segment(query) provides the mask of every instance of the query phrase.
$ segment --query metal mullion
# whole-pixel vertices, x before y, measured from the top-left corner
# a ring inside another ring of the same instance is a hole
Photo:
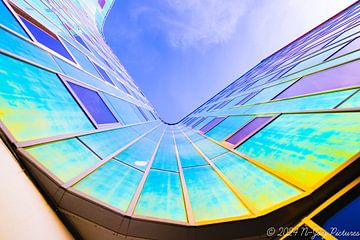
[[[27,147],[40,144],[56,141],[87,135],[106,131],[135,126],[137,125],[150,123],[148,122],[140,122],[142,123],[137,123],[126,125],[121,125],[102,128],[90,130],[82,131],[74,133],[65,134],[48,137],[38,139],[19,142],[18,142],[12,137],[15,141],[13,142],[16,146],[17,147]],[[7,130],[8,136],[8,138],[12,136],[9,130]],[[2,127],[0,124],[1,129],[5,129],[4,123]],[[155,121],[150,121],[153,122],[157,122]],[[1,119],[0,122],[1,124]]]
[[[147,178],[149,174],[151,167],[156,155],[161,142],[166,131],[166,128],[168,127],[165,127],[160,138],[159,139],[157,144],[147,166],[140,182],[136,190],[135,194],[134,194],[126,212],[126,215],[132,216],[134,212],[136,205],[138,201],[143,188],[145,184]]]
[[[307,218],[306,217],[303,221],[303,222],[321,237],[325,239],[326,240],[338,240],[335,237],[330,234],[330,233],[320,226],[313,221]]]
[[[126,145],[121,148],[108,156],[90,168],[76,176],[70,180],[61,185],[63,186],[62,187],[66,189],[69,188],[99,168],[116,156],[123,151],[138,141],[151,132],[159,127],[161,125],[159,125],[155,127],[146,132],[142,135],[133,140]]]
[[[238,156],[244,159],[263,170],[280,179],[284,181],[294,187],[304,192],[308,191],[309,189],[301,184],[302,183],[294,179],[291,179],[287,176],[285,176],[281,173],[273,169],[262,163],[258,162],[258,161],[247,156],[227,146],[212,139],[205,135],[203,135],[205,138],[218,145],[224,148]],[[197,131],[196,131],[196,132],[200,133]]]
[[[256,208],[240,191],[224,174],[220,171],[210,159],[206,157],[206,156],[200,149],[187,135],[187,134],[180,129],[182,133],[188,140],[191,144],[197,151],[206,161],[217,174],[220,178],[229,188],[235,195],[240,201],[248,210],[251,214],[251,215],[258,216],[260,215],[260,213]]]
[[[173,141],[174,146],[177,162],[180,179],[184,204],[188,222],[191,225],[195,225],[195,220],[194,218],[191,204],[187,187],[180,160],[179,152],[177,146],[174,132],[172,129]]]

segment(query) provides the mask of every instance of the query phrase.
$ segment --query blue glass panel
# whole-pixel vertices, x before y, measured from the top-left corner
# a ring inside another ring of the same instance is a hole
[[[24,30],[13,15],[12,14],[2,1],[0,1],[0,24],[1,24],[18,33],[27,38],[29,38],[25,31]]]
[[[197,134],[192,135],[188,135],[189,137],[193,142],[202,152],[207,158],[211,159],[228,151],[228,150],[215,143],[212,142],[206,138],[201,135],[196,133]]]
[[[79,35],[75,35],[74,37],[77,41],[78,42],[84,47],[90,51],[90,50],[83,40]]]
[[[116,119],[107,107],[97,92],[78,85],[68,82],[71,88],[75,93],[87,110],[91,115],[93,117],[97,124],[99,124],[117,123]]]
[[[186,167],[202,165],[208,164],[207,163],[204,159],[196,150],[191,144],[185,137],[184,135],[180,134],[176,136],[176,144],[178,149],[180,161],[182,167]]]
[[[33,35],[36,39],[39,42],[45,46],[56,52],[71,61],[74,61],[69,53],[60,41],[52,36],[51,36],[30,22],[25,19],[21,17],[21,18],[23,22]]]
[[[113,85],[115,84],[113,82],[105,71],[105,69],[104,71],[101,67],[96,64],[94,64],[96,68],[99,72],[103,78],[104,80]]]
[[[174,140],[171,131],[167,131],[162,140],[153,162],[152,167],[153,168],[171,171],[178,171],[178,168],[177,159],[175,151]]]

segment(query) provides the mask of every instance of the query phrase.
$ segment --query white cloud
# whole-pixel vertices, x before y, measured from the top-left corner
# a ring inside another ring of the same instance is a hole
[[[153,8],[151,14],[153,18],[151,22],[157,30],[165,34],[171,46],[175,47],[184,48],[195,47],[201,44],[201,46],[225,42],[231,38],[235,31],[240,18],[246,9],[247,1],[235,0],[167,0],[164,2],[160,1],[160,5],[164,6],[165,10],[163,11]],[[150,13],[149,6],[145,8],[134,9],[136,18],[140,15]]]

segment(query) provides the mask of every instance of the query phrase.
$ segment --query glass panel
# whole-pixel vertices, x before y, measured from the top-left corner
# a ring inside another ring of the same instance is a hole
[[[360,113],[320,113],[318,114],[290,114],[282,115],[276,119],[237,148],[238,151],[280,172],[285,176],[299,180],[305,187],[312,187],[326,176],[344,163],[360,150]]]
[[[90,51],[90,50],[83,40],[79,35],[75,35],[74,37],[76,40],[78,42],[84,47],[88,50]]]
[[[119,160],[140,170],[144,171],[147,167],[148,163],[153,155],[155,148],[163,132],[164,128],[160,127],[161,128],[156,129],[123,151],[114,158]]]
[[[291,82],[288,82],[284,83],[267,88],[264,89],[252,98],[245,103],[247,104],[251,104],[256,103],[269,101],[270,100],[285,89],[293,83]]]
[[[91,134],[79,137],[84,143],[88,146],[102,158],[104,158],[108,156],[123,147],[130,142],[140,135],[140,133],[136,132],[135,129],[136,126],[132,127],[127,127]],[[149,131],[152,126],[146,125]]]
[[[206,133],[205,135],[212,138],[217,141],[221,141],[222,140],[226,137],[228,136],[236,130],[240,128],[240,126],[241,126],[252,119],[254,117],[246,116],[230,116]]]
[[[200,132],[203,134],[207,133],[207,132],[220,123],[226,118],[224,117],[216,117],[215,119],[210,122],[200,129]]]
[[[206,117],[204,121],[203,121],[195,127],[192,128],[196,130],[197,130],[204,126],[208,123],[214,119],[214,117],[207,117],[207,119]]]
[[[196,133],[193,135],[188,135],[189,137],[193,142],[202,152],[207,158],[211,159],[228,151],[228,150],[215,143],[212,142],[201,135]]]
[[[99,200],[117,208],[123,211],[126,211],[128,207],[142,177],[143,173],[130,167],[123,164],[115,160],[110,160],[94,172],[72,187],[78,190]]]
[[[14,35],[13,35],[1,28],[0,29],[0,48],[4,50],[12,53],[18,56],[28,60],[59,72],[61,71],[57,65],[54,60],[48,53],[32,44]]]
[[[201,166],[203,167],[185,168],[184,171],[184,176],[189,195],[190,201],[192,207],[194,219],[196,223],[227,218],[236,217],[249,214],[249,212],[220,178],[212,169],[210,166]]]
[[[271,120],[271,117],[257,117],[247,124],[240,129],[234,134],[229,138],[225,141],[233,145],[236,145],[247,138],[249,136],[252,134]]]
[[[74,62],[74,61],[69,53],[60,41],[42,30],[24,18],[20,16],[21,19],[26,26],[30,31],[37,41],[55,52],[61,55],[69,60]]]
[[[254,207],[259,210],[264,210],[269,208],[301,193],[301,191],[293,187],[272,175],[259,168],[242,158],[232,153],[228,153],[214,159],[214,163],[225,176],[234,184],[247,200],[249,200]]]
[[[249,94],[237,103],[236,102],[235,106],[241,105],[245,103],[260,92],[261,91],[255,91],[257,92],[253,92]]]
[[[108,94],[103,94],[103,95],[109,106],[116,115],[125,124],[131,124],[141,122],[143,122],[136,113],[137,110],[133,104],[125,101],[121,99]]]
[[[187,221],[185,207],[183,199],[182,190],[179,174],[175,173],[155,170],[150,170],[149,174],[147,178],[139,199],[135,209],[135,214],[138,215],[172,220],[185,222]]]
[[[360,61],[355,61],[349,63],[325,70],[302,78],[296,82],[290,87],[276,97],[275,99],[287,98],[289,97],[296,96],[335,89],[355,86],[360,85],[360,77],[359,79],[360,71]]]
[[[96,64],[94,64],[96,68],[99,72],[103,78],[104,80],[113,85],[114,85],[114,84],[106,72],[101,67]]]
[[[110,111],[97,92],[78,85],[68,82],[68,83],[71,88],[75,93],[85,107],[88,112],[89,112],[96,122],[98,124],[118,123],[116,119]]]
[[[359,50],[360,48],[360,38],[356,38],[346,45],[332,56],[331,57],[330,59],[332,59],[348,53],[354,51]]]
[[[312,219],[322,227],[328,232],[338,239],[350,239],[354,240],[359,238],[360,225],[358,220],[360,215],[360,198],[359,194],[360,190],[360,186],[359,184],[353,188],[323,210]],[[349,233],[351,232],[355,233],[353,235],[349,234],[344,234],[345,232]]]
[[[182,167],[186,167],[202,165],[208,164],[185,137],[184,135],[180,134],[176,136],[176,143],[179,154],[180,161]]]
[[[153,162],[152,167],[153,168],[171,171],[178,171],[178,167],[173,137],[171,132],[167,131],[162,140]]]
[[[353,108],[360,107],[360,92],[358,92],[342,104],[341,103],[340,108]]]
[[[60,80],[57,75],[51,73],[36,67],[0,54],[0,75],[1,79],[0,84],[0,117],[2,121],[16,139],[18,141],[23,141],[88,130],[94,129],[91,123]]]
[[[192,125],[193,129],[195,127],[206,119],[207,118],[203,117],[201,118]]]
[[[69,139],[61,141],[45,144],[35,146],[26,148],[27,152],[38,161],[47,169],[56,176],[62,181],[65,182],[70,180],[78,175],[98,162],[100,159],[97,157],[87,148],[76,139]]]
[[[1,24],[18,33],[27,38],[29,38],[25,31],[24,30],[20,25],[16,19],[13,15],[1,0],[0,2],[0,16],[1,16],[0,20],[0,24]]]

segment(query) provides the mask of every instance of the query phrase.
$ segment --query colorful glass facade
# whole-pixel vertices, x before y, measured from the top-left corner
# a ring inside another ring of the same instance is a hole
[[[360,148],[360,44],[360,4],[356,3],[268,57],[176,124],[169,124],[161,121],[155,110],[106,44],[102,36],[102,25],[113,1],[85,1],[1,0],[0,5],[0,114],[2,136],[6,139],[58,208],[80,233],[86,236],[78,220],[100,226],[116,234],[147,239],[218,239],[220,229],[230,230],[222,235],[223,239],[263,235],[274,213],[279,224],[291,225],[313,206],[318,206],[309,199],[317,195],[322,187],[330,186],[333,179],[360,174],[347,169],[358,163]],[[300,203],[304,206],[298,211],[291,207]]]

